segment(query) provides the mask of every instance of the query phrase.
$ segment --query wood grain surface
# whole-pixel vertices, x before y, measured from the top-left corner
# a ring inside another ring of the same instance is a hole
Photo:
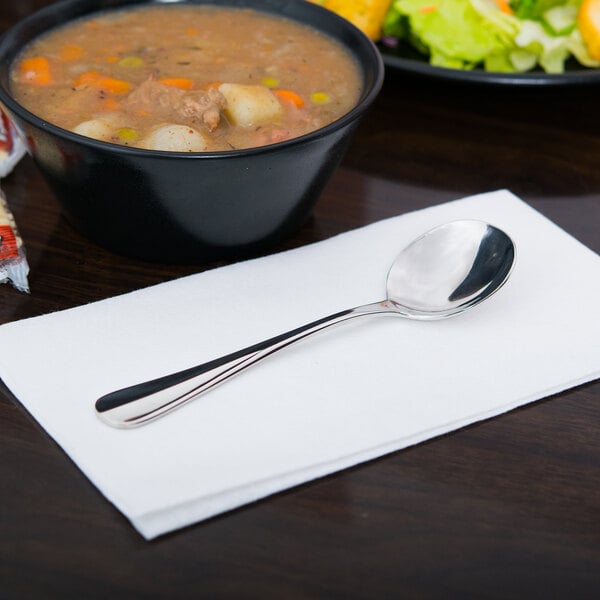
[[[600,382],[594,382],[495,418],[280,494],[151,542],[145,542],[42,430],[7,389],[0,384],[0,600],[29,599],[340,598],[476,598],[505,600],[511,598],[600,598]],[[600,87],[521,88],[447,83],[389,71],[380,97],[361,126],[342,165],[323,194],[310,220],[279,249],[301,246],[380,219],[497,187],[510,189],[596,252],[600,252]],[[0,323],[71,307],[216,266],[160,265],[119,257],[87,241],[67,223],[32,161],[27,157],[2,184],[25,242],[30,266],[31,295],[21,294],[8,285],[0,286]],[[21,0],[0,3],[0,31],[48,2]]]

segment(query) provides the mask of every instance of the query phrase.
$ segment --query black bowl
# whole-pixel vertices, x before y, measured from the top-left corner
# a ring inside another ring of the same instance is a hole
[[[214,4],[253,8],[280,15],[314,27],[342,43],[362,66],[363,91],[355,108],[330,125],[299,138],[255,149],[206,153],[181,153],[143,150],[106,143],[74,134],[41,119],[22,107],[11,95],[9,84],[10,65],[23,46],[39,35],[70,20],[97,11],[139,4],[148,4],[150,0],[66,0],[49,6],[22,20],[0,38],[0,104],[25,139],[29,151],[59,201],[68,220],[88,238],[116,253],[155,261],[197,263],[264,250],[288,236],[304,222],[340,161],[361,118],[380,90],[383,79],[383,62],[373,43],[351,24],[329,11],[305,0],[190,0],[191,4]]]

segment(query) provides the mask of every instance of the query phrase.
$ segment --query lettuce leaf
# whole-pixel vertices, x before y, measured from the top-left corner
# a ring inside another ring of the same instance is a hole
[[[425,48],[430,53],[432,65],[470,68],[483,61],[488,55],[502,51],[506,44],[506,33],[489,26],[468,0],[397,0],[393,6],[397,14],[396,23],[406,23],[399,17],[404,16],[408,22],[409,32],[409,40],[414,36],[418,41],[420,46]],[[391,35],[391,29],[388,22],[387,29],[384,23],[384,34]]]
[[[590,57],[576,26],[577,10],[581,0],[512,0],[511,5],[516,14],[507,14],[500,10],[495,0],[394,0],[383,24],[383,35],[407,41],[424,54],[429,54],[430,64],[452,68],[470,69],[481,66],[487,70],[501,72],[523,72],[539,67],[549,73],[560,73],[564,71],[566,60],[572,55],[584,66],[595,67],[600,65]]]
[[[508,3],[517,17],[523,19],[529,19],[533,20],[540,19],[546,11],[554,7],[566,4],[565,0],[512,0]]]

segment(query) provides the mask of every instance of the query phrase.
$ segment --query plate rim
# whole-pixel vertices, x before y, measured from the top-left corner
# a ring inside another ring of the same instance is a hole
[[[463,70],[431,65],[423,54],[423,60],[397,55],[397,48],[390,48],[380,41],[377,44],[386,68],[402,72],[415,74],[434,79],[492,85],[504,85],[533,87],[548,86],[558,86],[600,84],[600,68],[595,69],[582,67],[581,69],[571,70],[558,74],[551,74],[540,71],[521,73],[488,72],[481,69]],[[412,48],[408,48],[405,43],[400,41],[398,48],[404,47],[408,50],[415,52]]]

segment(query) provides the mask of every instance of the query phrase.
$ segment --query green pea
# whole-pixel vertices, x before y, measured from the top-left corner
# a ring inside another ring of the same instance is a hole
[[[127,56],[118,61],[118,66],[124,68],[138,68],[144,66],[144,60],[137,56]]]
[[[116,133],[118,138],[120,142],[125,143],[133,142],[137,139],[139,135],[137,131],[131,128],[125,127],[119,129]]]

